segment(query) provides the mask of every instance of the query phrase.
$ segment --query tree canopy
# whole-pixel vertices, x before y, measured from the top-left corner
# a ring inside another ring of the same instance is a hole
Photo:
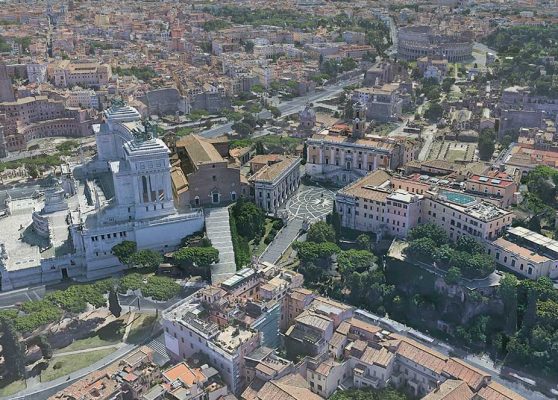
[[[333,244],[336,240],[336,234],[332,226],[323,221],[318,221],[310,226],[307,235],[307,240],[314,243],[333,242]]]
[[[185,247],[180,249],[174,253],[173,257],[176,262],[181,265],[187,265],[191,264],[195,265],[199,267],[208,267],[212,264],[219,262],[219,252],[216,248],[212,247]]]
[[[113,255],[117,257],[122,264],[128,264],[128,258],[137,251],[137,243],[134,241],[128,241],[126,240],[112,247],[112,251]]]
[[[232,213],[236,222],[238,234],[250,240],[263,235],[265,227],[265,215],[262,209],[258,207],[253,203],[240,198],[232,208]]]
[[[408,236],[408,240],[412,241],[416,239],[425,238],[429,238],[433,241],[436,246],[440,246],[450,241],[446,233],[443,229],[436,225],[431,223],[427,223],[425,224],[417,225],[415,228],[411,229]]]
[[[126,264],[133,266],[141,267],[146,268],[155,268],[159,266],[163,261],[163,256],[159,253],[155,251],[147,249],[143,249],[136,252],[127,257],[127,261]]]

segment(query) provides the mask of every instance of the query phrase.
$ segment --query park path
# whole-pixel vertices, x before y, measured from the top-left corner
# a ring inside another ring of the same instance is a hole
[[[211,280],[212,284],[217,284],[233,276],[236,271],[236,267],[229,222],[229,210],[224,206],[219,208],[211,208],[205,210],[205,221],[207,236],[211,240],[212,246],[219,251],[219,263],[215,264],[211,266]]]
[[[119,348],[125,345],[124,343],[115,343],[117,344],[95,347],[91,348],[72,351],[66,352],[54,353],[52,357],[54,358],[64,356],[79,354],[85,353],[114,348]]]
[[[28,387],[24,390],[3,399],[16,400],[25,400],[29,399],[38,400],[46,399],[54,394],[58,391],[70,385],[74,382],[84,377],[92,372],[103,368],[126,355],[140,346],[135,345],[125,344],[123,346],[117,349],[110,355],[78,371],[73,372],[69,375],[64,376],[51,381],[41,383],[30,386],[28,380]]]
[[[291,244],[299,235],[301,231],[303,223],[303,220],[299,218],[295,218],[288,221],[287,225],[280,230],[273,240],[260,257],[260,261],[262,262],[266,261],[274,264],[278,261]]]
[[[128,319],[126,325],[125,331],[123,335],[122,342],[125,343],[127,339],[131,329],[134,318],[136,314],[135,312],[131,311],[128,316]]]

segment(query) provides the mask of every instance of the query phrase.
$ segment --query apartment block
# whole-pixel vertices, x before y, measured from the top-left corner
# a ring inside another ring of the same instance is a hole
[[[353,229],[404,238],[412,228],[421,223],[433,223],[443,228],[447,233],[451,240],[456,240],[463,235],[469,235],[485,241],[496,239],[511,223],[513,214],[491,203],[460,191],[434,186],[422,180],[407,179],[399,177],[391,177],[386,171],[376,171],[338,191],[336,195],[336,204],[342,226]],[[481,182],[474,175],[471,186],[480,188],[476,182]],[[485,182],[496,187],[496,183]]]
[[[269,370],[274,362],[284,364],[285,362],[270,356],[264,363],[265,356],[258,356],[254,352],[262,346],[272,349],[280,347],[280,332],[282,321],[286,318],[285,299],[288,290],[295,290],[302,285],[303,280],[302,275],[292,271],[278,270],[275,266],[266,263],[253,268],[246,268],[223,282],[218,286],[208,286],[169,308],[163,312],[163,326],[165,330],[165,343],[173,359],[179,361],[201,354],[207,359],[210,366],[217,369],[231,391],[237,394],[244,389],[249,379],[260,373],[255,370],[254,361],[264,362],[259,369],[264,370],[270,375],[277,377],[280,373],[275,374]]]
[[[488,253],[496,260],[497,264],[503,266],[512,271],[529,279],[537,279],[541,277],[548,277],[552,279],[558,278],[558,241],[552,239],[538,233],[529,230],[523,227],[509,227],[504,236],[485,244]]]

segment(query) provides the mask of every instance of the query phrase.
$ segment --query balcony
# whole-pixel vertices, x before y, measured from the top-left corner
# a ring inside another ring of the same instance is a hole
[[[367,373],[365,369],[357,366],[353,370],[353,378],[355,387],[370,386],[376,389],[382,388],[386,386],[389,380],[389,379],[385,381],[377,377],[372,376]]]

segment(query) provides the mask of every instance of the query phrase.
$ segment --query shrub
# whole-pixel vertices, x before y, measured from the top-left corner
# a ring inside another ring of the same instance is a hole
[[[154,300],[165,301],[169,300],[179,294],[181,289],[181,286],[173,280],[171,278],[158,276],[149,276],[146,283],[141,289],[143,296],[148,297],[152,297]]]
[[[130,290],[136,290],[141,288],[144,284],[144,276],[140,274],[136,273],[133,273],[126,275],[120,280],[119,287],[119,292],[124,293]]]
[[[59,321],[62,315],[62,310],[54,304],[46,300],[41,300],[37,301],[31,301],[22,303],[21,310],[25,315],[19,315],[15,320],[15,328],[20,332],[30,332],[44,325]]]
[[[198,267],[209,267],[211,264],[219,262],[219,251],[212,247],[191,247],[187,248],[182,248],[175,252],[173,257],[175,261],[183,267],[188,267],[194,265]]]

